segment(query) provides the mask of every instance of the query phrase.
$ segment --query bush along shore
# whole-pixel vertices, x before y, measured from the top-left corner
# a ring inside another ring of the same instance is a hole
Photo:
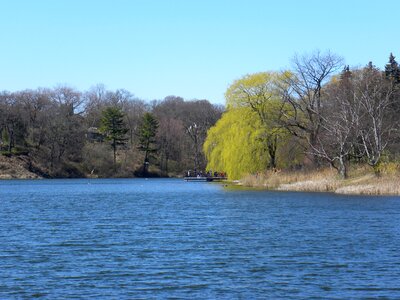
[[[328,168],[310,171],[269,171],[245,176],[244,178],[235,183],[240,186],[283,191],[320,192],[331,192],[341,194],[370,195],[400,195],[400,168],[399,164],[389,163],[382,166],[382,172],[378,175],[368,166],[351,166],[348,178],[343,179],[338,175],[336,170]]]

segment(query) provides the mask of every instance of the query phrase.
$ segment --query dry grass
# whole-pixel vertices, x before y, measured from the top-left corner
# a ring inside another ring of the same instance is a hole
[[[362,179],[357,182],[357,180],[354,180],[350,183],[339,188],[335,190],[336,193],[345,194],[375,195],[400,195],[400,177],[392,176],[387,176],[383,175],[382,177],[368,176],[363,176]]]
[[[379,177],[375,176],[372,169],[367,166],[359,166],[352,168],[349,172],[349,178],[345,180],[339,178],[335,169],[328,169],[330,168],[313,171],[289,171],[275,172],[269,171],[263,174],[251,175],[245,177],[239,182],[244,186],[254,187],[287,191],[297,191],[332,192],[344,194],[384,195],[400,195],[400,170],[388,173],[383,172],[383,175]]]

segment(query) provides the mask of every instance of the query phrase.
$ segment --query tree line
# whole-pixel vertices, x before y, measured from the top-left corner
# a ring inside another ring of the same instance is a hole
[[[343,58],[329,52],[315,51],[311,54],[297,55],[293,58],[291,69],[278,72],[264,72],[247,75],[233,82],[226,92],[226,111],[218,122],[210,129],[204,145],[204,151],[208,160],[208,169],[225,169],[231,179],[238,179],[249,173],[263,172],[267,169],[288,168],[317,168],[327,164],[338,170],[338,174],[343,178],[347,178],[349,165],[353,163],[365,163],[370,165],[378,176],[381,172],[382,164],[389,161],[398,161],[400,149],[400,68],[392,53],[383,71],[378,68],[370,61],[365,67],[351,68],[343,63]]]
[[[366,66],[351,68],[343,62],[342,58],[330,52],[316,51],[310,54],[296,55],[292,61],[292,66],[289,70],[264,72],[246,75],[232,83],[225,93],[226,107],[215,105],[206,100],[186,101],[178,96],[169,96],[162,100],[147,102],[137,98],[127,90],[109,91],[102,84],[83,92],[63,85],[52,89],[43,88],[13,92],[0,91],[0,150],[3,155],[22,155],[28,158],[28,169],[45,177],[85,177],[177,176],[189,170],[225,171],[231,179],[237,179],[247,174],[286,168],[292,169],[313,168],[328,165],[336,169],[341,177],[347,178],[349,166],[353,163],[369,164],[378,176],[385,162],[398,162],[400,147],[400,125],[398,115],[400,111],[400,68],[393,54],[382,71],[370,61]]]
[[[87,176],[100,177],[162,176],[179,175],[190,169],[205,169],[206,162],[202,148],[208,129],[212,127],[220,117],[225,108],[212,104],[207,100],[199,100],[185,101],[182,97],[170,96],[162,100],[147,102],[137,98],[130,92],[122,89],[114,91],[107,90],[103,85],[98,85],[83,93],[70,87],[62,86],[51,89],[43,88],[13,92],[4,91],[0,92],[0,150],[2,155],[23,155],[28,157],[30,170],[46,177],[83,177]]]

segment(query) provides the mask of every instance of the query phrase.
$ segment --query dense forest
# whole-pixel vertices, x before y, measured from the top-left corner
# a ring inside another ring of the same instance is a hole
[[[337,170],[341,178],[347,178],[349,166],[353,164],[369,164],[378,177],[384,169],[399,170],[400,139],[400,69],[392,53],[383,72],[370,61],[365,67],[354,68],[344,65],[342,58],[329,52],[316,51],[310,54],[293,57],[292,69],[279,72],[265,72],[247,75],[233,82],[226,92],[226,111],[216,125],[210,129],[204,146],[209,168],[226,170],[231,179],[238,179],[248,174],[255,174],[267,170],[318,168],[327,165]]]
[[[181,176],[188,170],[226,171],[230,179],[238,179],[247,174],[253,174],[267,170],[316,168],[328,165],[336,169],[341,177],[346,178],[349,165],[353,163],[369,164],[378,176],[384,164],[392,163],[397,169],[400,150],[400,69],[392,53],[383,71],[370,62],[364,67],[351,68],[343,63],[343,58],[329,52],[316,51],[310,54],[294,56],[290,70],[249,74],[233,82],[225,92],[226,106],[215,105],[206,100],[196,100],[186,101],[180,97],[170,96],[162,100],[145,102],[126,90],[109,91],[102,84],[83,92],[64,86],[0,93],[0,149],[2,156],[23,157],[29,170],[44,177],[121,177],[144,176]]]
[[[0,94],[0,148],[2,155],[25,157],[30,170],[45,177],[116,177],[181,175],[188,169],[204,169],[206,164],[202,148],[208,130],[220,117],[224,108],[204,100],[185,101],[179,97],[171,96],[159,101],[146,102],[136,98],[126,90],[109,91],[102,85],[97,85],[88,91],[81,92],[69,87],[59,87],[52,89],[25,90],[11,93],[4,91]]]

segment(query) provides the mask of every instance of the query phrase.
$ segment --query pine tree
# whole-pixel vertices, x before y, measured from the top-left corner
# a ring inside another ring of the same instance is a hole
[[[149,161],[151,154],[157,152],[157,149],[154,144],[156,143],[155,136],[156,138],[157,131],[159,124],[155,117],[150,113],[145,113],[143,116],[142,123],[139,129],[139,145],[138,149],[144,152],[145,156],[143,165],[142,176],[146,176],[148,169]]]
[[[377,70],[377,67],[372,63],[374,62],[370,61],[369,62],[366,67],[368,70]]]
[[[393,110],[397,115],[400,111],[400,68],[396,60],[395,61],[395,56],[391,53],[390,52],[389,61],[387,65],[386,63],[385,70],[385,75],[388,80],[393,84],[394,92],[391,97],[392,97],[392,102],[391,106]]]
[[[395,84],[400,83],[400,68],[398,64],[395,59],[395,55],[394,57],[392,53],[390,53],[389,60],[388,64],[386,64],[385,69],[385,74],[386,78],[387,78],[394,81]]]
[[[128,140],[126,136],[128,129],[125,124],[123,112],[119,108],[115,107],[107,107],[102,113],[100,132],[104,134],[107,141],[111,141],[111,145],[113,149],[114,166],[114,170],[116,170],[116,158],[117,150],[118,146],[126,144]]]
[[[343,69],[341,73],[340,74],[340,79],[343,80],[349,80],[352,76],[352,71],[351,73],[349,65],[346,65]]]

